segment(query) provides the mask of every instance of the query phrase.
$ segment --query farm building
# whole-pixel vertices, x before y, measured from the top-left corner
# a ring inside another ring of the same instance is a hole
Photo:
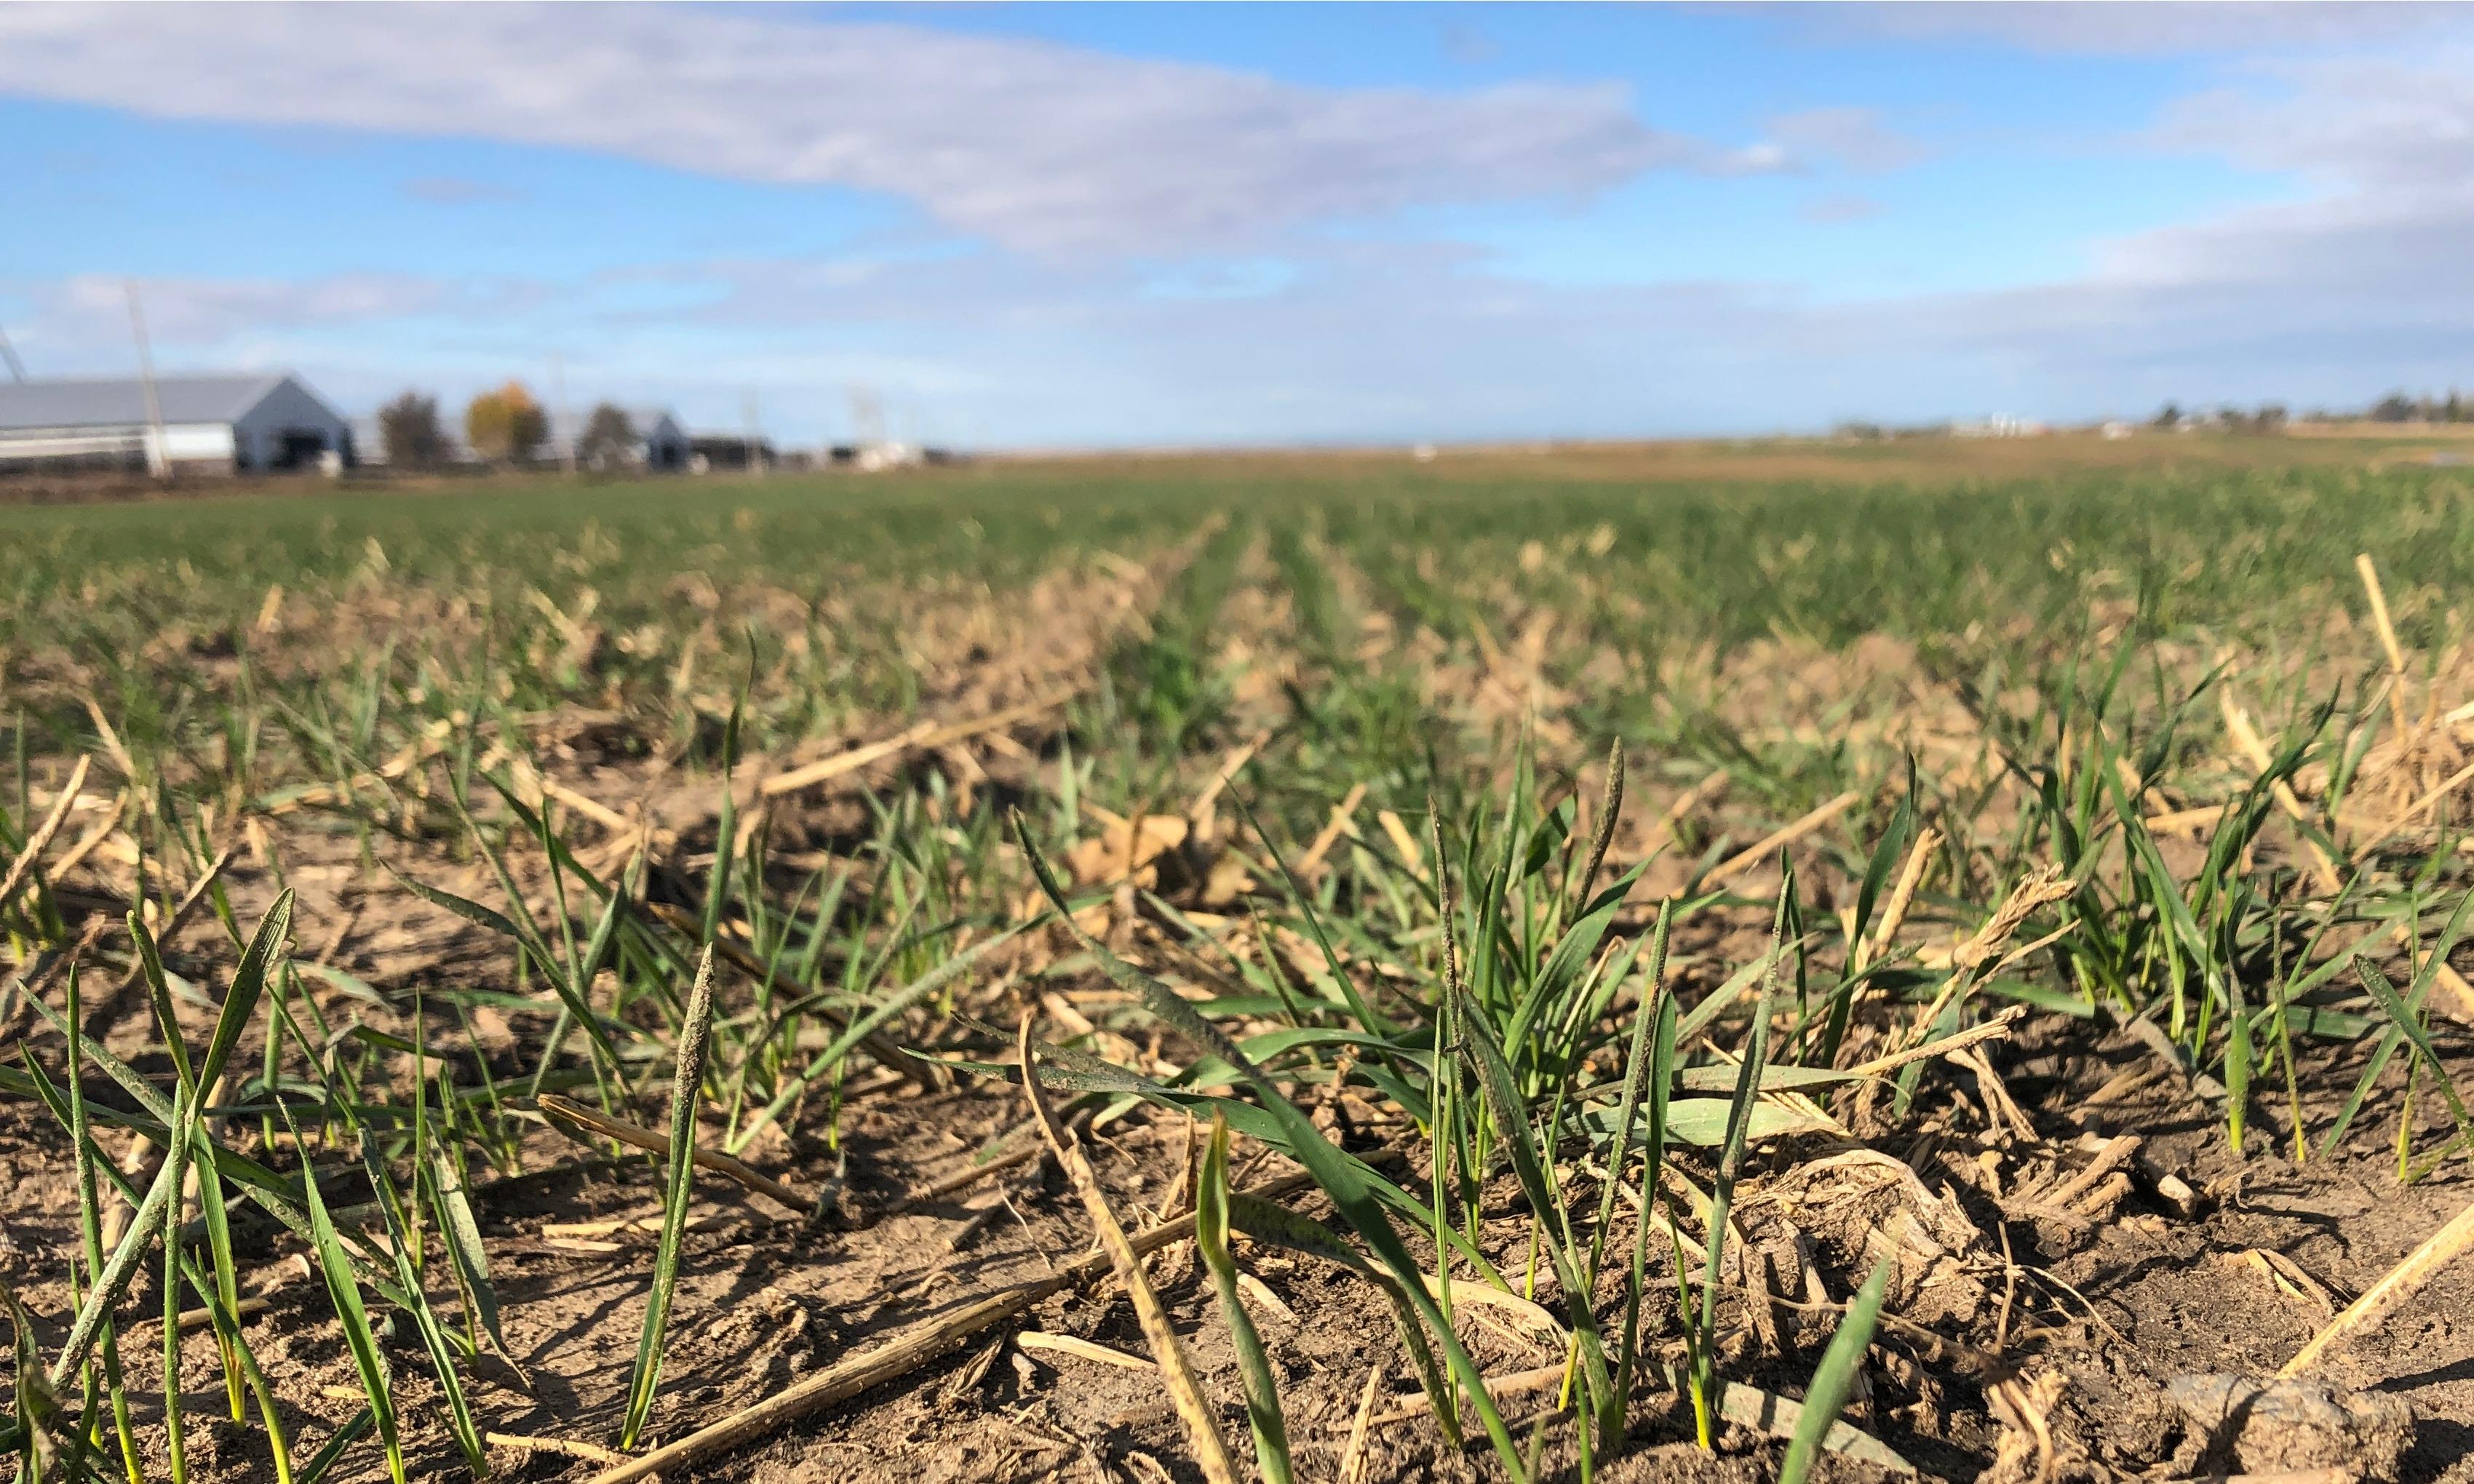
[[[219,471],[308,468],[353,463],[353,437],[346,420],[292,374],[165,375],[155,380],[155,405],[150,409],[145,384],[137,378],[32,380],[0,384],[0,469],[22,467],[185,468]]]
[[[776,467],[780,462],[778,452],[769,441],[734,433],[698,433],[689,439],[688,469],[699,473],[725,470],[764,469]]]

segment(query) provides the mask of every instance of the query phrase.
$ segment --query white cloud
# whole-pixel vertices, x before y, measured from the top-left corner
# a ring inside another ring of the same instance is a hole
[[[1999,291],[1822,301],[1791,285],[1708,281],[1573,288],[1509,277],[1476,250],[1395,242],[1333,245],[1243,296],[1138,296],[1118,274],[1030,264],[999,254],[868,266],[746,261],[676,271],[718,291],[699,316],[716,335],[796,347],[828,326],[842,346],[885,341],[970,372],[939,393],[902,371],[882,378],[974,414],[1002,441],[1061,443],[1633,435],[1823,426],[1844,415],[1905,421],[2005,410],[2069,418],[2145,410],[2167,398],[2357,405],[2390,387],[2474,379],[2474,278],[2395,270],[2443,246],[2440,237],[2402,247],[2386,225],[2351,227],[2301,213],[2260,213],[2206,228],[2137,235],[2110,245],[2099,269],[2080,277]]]
[[[2335,4],[2303,0],[1981,0],[1933,4],[1903,3],[1817,8],[1802,17],[1829,32],[1914,40],[1986,41],[2045,54],[2138,57],[2253,54],[2267,50],[2313,52],[2375,45],[2466,29],[2464,7],[2413,0],[2344,0]]]
[[[1787,156],[1807,162],[1825,161],[1857,173],[1881,173],[1906,168],[1930,157],[1931,151],[1918,141],[1886,126],[1877,108],[1861,107],[1828,107],[1789,113],[1771,119],[1766,132]]]
[[[2474,45],[2451,45],[2413,56],[2259,61],[2243,68],[2239,81],[2177,101],[2149,138],[2159,147],[2218,155],[2257,170],[2299,171],[2356,187],[2417,190],[2456,186],[2474,175]]]
[[[1734,152],[1645,126],[1622,85],[1512,85],[1460,93],[1304,86],[1225,68],[1139,60],[1055,44],[888,24],[802,21],[647,6],[0,7],[0,90],[182,117],[467,136],[598,151],[689,171],[765,181],[842,185],[913,200],[945,226],[1014,248],[1052,252],[1233,250],[1297,224],[1381,215],[1415,203],[1585,196],[1655,169],[1728,171],[1761,167]]]
[[[167,347],[215,348],[242,336],[268,330],[359,324],[434,314],[507,307],[534,297],[539,291],[513,283],[455,282],[415,275],[346,274],[303,279],[149,278],[138,283],[150,338]],[[28,345],[75,351],[96,345],[124,346],[131,332],[126,278],[102,275],[80,275],[62,279],[14,284],[14,294],[32,307],[18,337]]]
[[[2173,285],[2185,294],[2258,293],[2261,332],[2324,336],[2333,347],[2385,334],[2413,354],[2442,335],[2465,335],[2474,286],[2462,267],[2465,243],[2474,240],[2474,48],[2444,44],[2409,56],[2266,60],[2246,63],[2224,84],[2177,101],[2145,141],[2153,148],[2219,156],[2252,170],[2293,175],[2313,193],[2289,203],[2243,210],[2107,245],[2100,261],[2107,275]]]
[[[575,395],[667,396],[717,418],[759,387],[770,425],[797,438],[840,431],[841,387],[867,381],[947,438],[1047,444],[1622,435],[1823,426],[1842,416],[1901,421],[2005,410],[2064,418],[2141,411],[2164,399],[2359,403],[2389,388],[2474,379],[2474,276],[2438,271],[2474,213],[2462,206],[2458,233],[2292,206],[2115,242],[2088,275],[2016,289],[1824,302],[1789,284],[1701,281],[1578,288],[1510,277],[1477,249],[1391,241],[1337,243],[1274,263],[1237,262],[1176,292],[1145,294],[1151,269],[1055,263],[1001,252],[886,261],[743,261],[670,267],[557,288],[516,284],[474,295],[412,279],[149,283],[148,305],[166,364],[288,364],[355,407],[409,382],[456,392],[519,371],[538,378],[542,321],[562,326]],[[42,344],[21,335],[29,359],[127,345],[117,279],[18,287],[44,308]],[[539,297],[538,318],[503,323],[492,296]],[[634,308],[643,279],[656,279],[691,307]],[[382,324],[409,314],[423,329],[404,337]]]
[[[1572,196],[1661,162],[1705,171],[1899,167],[1915,150],[1865,109],[1814,109],[1774,121],[1761,143],[1733,151],[1651,133],[1613,91],[1421,93],[1301,88],[1241,74],[899,28],[620,12],[352,15],[378,39],[355,39],[320,12],[239,15],[239,41],[160,11],[131,30],[0,7],[0,84],[173,113],[472,132],[615,152],[692,169],[897,191],[997,248],[931,255],[658,265],[561,287],[348,275],[307,280],[150,282],[158,339],[223,356],[281,348],[323,385],[478,384],[546,343],[598,347],[570,384],[660,390],[727,409],[749,384],[788,421],[862,379],[944,415],[949,436],[1037,443],[1609,435],[1822,425],[1842,415],[1902,420],[2004,409],[2065,418],[2215,399],[2358,403],[2389,388],[2474,380],[2474,278],[2461,264],[2474,211],[2474,60],[2448,43],[2385,57],[2292,58],[2220,67],[2211,89],[2177,102],[2138,144],[2294,176],[2298,198],[2096,244],[2087,273],[1997,291],[1820,302],[1792,285],[1708,282],[1574,287],[1521,280],[1471,248],[1283,229],[1451,196]],[[127,344],[116,278],[13,286],[51,346]],[[1878,208],[1864,196],[1820,195],[1804,205],[1807,221],[1853,220]],[[409,319],[434,334],[353,329]],[[2264,20],[2281,36],[2336,20]],[[327,55],[279,82],[303,47]],[[424,47],[403,28],[453,36]]]

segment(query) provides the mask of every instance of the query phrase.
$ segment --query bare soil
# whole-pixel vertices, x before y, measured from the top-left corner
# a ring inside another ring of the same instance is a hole
[[[2260,1097],[2245,1156],[2232,1154],[2216,1111],[2135,1040],[2054,1016],[2028,1021],[1987,1061],[2002,1090],[1948,1063],[1927,1074],[1913,1116],[1863,1145],[1800,1138],[1768,1150],[1737,1208],[1777,1304],[1731,1296],[1728,1377],[1797,1396],[1880,1233],[1907,1254],[1865,1380],[1850,1417],[1928,1475],[1960,1480],[2162,1478],[2335,1463],[2348,1478],[2435,1480],[2474,1445],[2474,1271],[2453,1272],[2319,1370],[2317,1398],[2255,1404],[2211,1433],[2205,1400],[2269,1375],[2321,1325],[2474,1196],[2460,1164],[2408,1188],[2394,1175],[2401,1077],[2393,1067],[2334,1156],[2295,1163],[2275,1098]],[[731,1413],[858,1350],[1090,1251],[1088,1224],[1053,1168],[1027,1165],[890,1217],[875,1214],[969,1163],[983,1141],[1022,1117],[1013,1089],[977,1085],[932,1096],[885,1088],[844,1108],[837,1152],[809,1131],[756,1146],[756,1163],[802,1190],[840,1189],[828,1219],[812,1223],[711,1177],[698,1185],[709,1225],[690,1235],[665,1364],[656,1431],[667,1439]],[[751,1481],[1196,1477],[1155,1376],[1010,1343],[1027,1327],[1146,1353],[1128,1307],[1104,1286],[1050,1298],[1018,1326],[692,1472],[694,1477]],[[654,1210],[652,1168],[589,1157],[545,1134],[536,1171],[476,1189],[517,1372],[493,1356],[473,1367],[475,1408],[490,1431],[544,1443],[606,1444],[617,1427],[650,1272],[650,1234],[606,1233],[595,1251],[542,1229]],[[1417,1392],[1378,1297],[1347,1275],[1256,1249],[1241,1259],[1291,1310],[1257,1315],[1276,1364],[1303,1476],[1334,1472],[1371,1370],[1377,1419],[1407,1409]],[[249,1320],[252,1343],[281,1392],[293,1435],[310,1448],[356,1410],[354,1372],[322,1289],[271,1227],[246,1227],[243,1267],[269,1306]],[[0,1274],[56,1339],[67,1306],[62,1259],[77,1238],[65,1138],[36,1108],[0,1102]],[[1661,1383],[1636,1397],[1630,1451],[1601,1475],[1621,1480],[1754,1481],[1775,1472],[1780,1440],[1731,1424],[1713,1456],[1692,1446],[1688,1408]],[[1129,1228],[1180,1211],[1188,1130],[1137,1116],[1101,1131],[1093,1157]],[[264,1438],[229,1419],[209,1334],[184,1341],[193,1478],[269,1477]],[[1154,1257],[1152,1268],[1235,1439],[1245,1437],[1233,1354],[1189,1247]],[[1429,1418],[1400,1418],[1374,1428],[1369,1478],[1482,1479],[1500,1475],[1484,1445],[1449,1448]],[[415,1335],[385,1336],[420,1475],[460,1471]],[[2044,1209],[2019,1184],[2085,1166],[2087,1142],[2129,1132],[2144,1141],[2110,1201]],[[123,1308],[123,1348],[142,1438],[160,1444],[152,1278]],[[1556,1352],[1492,1316],[1462,1321],[1470,1350],[1490,1376],[1552,1365]],[[2306,1124],[2322,1129],[2357,1075],[2363,1048],[2309,1060]],[[498,1448],[493,1461],[511,1480],[583,1479],[596,1464],[546,1448]],[[1507,1189],[1488,1209],[1488,1251],[1507,1275],[1525,1271],[1526,1223]],[[1577,1476],[1567,1428],[1545,1434],[1549,1476]],[[1654,1281],[1648,1333],[1673,1333],[1672,1284]],[[1783,1273],[1783,1227],[1803,1233],[1810,1279]],[[377,1448],[364,1444],[336,1477],[382,1478]],[[2425,1096],[2414,1113],[2427,1148],[2443,1117]],[[1831,1478],[1879,1478],[1882,1471],[1833,1457]],[[1523,1424],[1552,1399],[1541,1392],[1507,1404]],[[2195,1194],[2188,1211],[2160,1192],[2171,1175]],[[1989,1106],[2007,1090],[2034,1133]],[[2038,1413],[2002,1415],[2002,1385]],[[2312,1454],[2335,1425],[2334,1456]]]
[[[2405,1063],[2393,1062],[2338,1149],[2295,1161],[2281,1081],[2254,1087],[2246,1151],[2231,1151],[2219,1111],[2144,1043],[2103,1023],[2042,1015],[1987,1047],[1983,1068],[1933,1063],[1904,1115],[1857,1097],[1834,1108],[1860,1139],[1797,1138],[1762,1150],[1736,1205],[1752,1260],[1730,1273],[1723,1376],[1785,1397],[1800,1396],[1847,1300],[1883,1251],[1899,1258],[1889,1311],[1848,1418],[1928,1476],[1996,1483],[2254,1475],[2335,1466],[2340,1477],[2400,1484],[2442,1478],[2474,1445],[2474,1271],[2453,1271],[2319,1369],[2316,1390],[2260,1388],[2328,1319],[2474,1198],[2462,1160],[2411,1187],[2396,1179]],[[865,1072],[836,1124],[818,1105],[751,1147],[750,1161],[801,1191],[838,1192],[818,1221],[703,1177],[668,1333],[653,1441],[681,1437],[865,1349],[1091,1251],[1087,1218],[1053,1168],[1031,1164],[888,1215],[895,1204],[958,1173],[1025,1113],[1013,1089],[977,1084],[932,1095]],[[1062,1294],[944,1359],[690,1471],[697,1480],[863,1481],[1199,1478],[1156,1376],[1014,1343],[1027,1328],[1147,1353],[1126,1301],[1104,1284]],[[653,1212],[657,1176],[649,1161],[603,1160],[542,1130],[525,1149],[527,1173],[474,1189],[514,1366],[487,1355],[469,1370],[481,1425],[528,1444],[493,1448],[502,1478],[583,1481],[618,1430],[653,1262],[650,1233],[546,1231]],[[1493,1480],[1503,1472],[1482,1442],[1456,1448],[1410,1406],[1418,1394],[1380,1298],[1349,1276],[1260,1249],[1240,1257],[1287,1309],[1259,1308],[1303,1478],[1334,1478],[1370,1374],[1377,1376],[1365,1478]],[[285,880],[300,896],[294,952],[387,991],[501,979],[506,947],[363,871],[352,835],[310,817],[284,835]],[[252,1341],[304,1451],[359,1410],[357,1376],[322,1286],[279,1229],[242,1223]],[[36,1106],[0,1099],[0,1281],[27,1304],[48,1348],[66,1325],[76,1212],[66,1137]],[[1026,701],[1090,658],[1170,569],[1168,562],[1076,608],[1059,642],[992,676],[978,621],[920,626],[940,710],[979,716]],[[1656,1378],[1634,1398],[1629,1448],[1600,1477],[1664,1484],[1753,1484],[1776,1476],[1783,1441],[1737,1424],[1699,1449],[1687,1403]],[[661,759],[598,746],[589,728],[557,744],[566,784],[615,807],[673,861],[712,850],[714,787],[679,783]],[[1182,1210],[1190,1131],[1141,1113],[1099,1132],[1091,1153],[1125,1225],[1133,1230]],[[229,1417],[212,1339],[202,1328],[183,1341],[192,1478],[271,1478],[267,1440]],[[1151,1269],[1234,1440],[1247,1437],[1232,1351],[1189,1247],[1170,1247]],[[383,1337],[418,1476],[462,1473],[418,1336],[403,1325]],[[122,1308],[123,1352],[143,1446],[162,1444],[157,1277],[147,1273]],[[1765,914],[1691,921],[1687,1000],[1762,949]],[[2356,1084],[2369,1041],[2302,1055],[2302,1123],[2316,1140]],[[1464,1308],[1463,1337],[1491,1376],[1552,1365],[1560,1352],[1484,1309]],[[89,1034],[164,1077],[141,1000],[93,980]],[[477,1014],[473,1043],[433,1001],[429,1044],[514,1069],[518,1043],[546,1025]],[[784,855],[842,846],[865,809],[841,794],[780,821]],[[1533,694],[1546,643],[1507,622],[1503,653],[1452,685]],[[394,840],[384,848],[408,875],[486,898],[484,873],[434,841]],[[1492,1192],[1483,1245],[1505,1274],[1529,1275],[1529,1219],[1510,1187]],[[1003,790],[1046,755],[1036,731],[948,769],[957,783]],[[1359,1150],[1423,1159],[1404,1128],[1344,1101],[1334,1124]],[[254,922],[277,889],[274,872],[244,853],[227,876],[240,917]],[[1648,1335],[1678,1331],[1663,1234],[1653,1240]],[[1541,1434],[1548,1477],[1578,1477],[1569,1428],[1554,1422]],[[2428,1091],[2412,1105],[2415,1148],[2436,1148],[2448,1117]],[[376,1442],[362,1442],[332,1478],[384,1478]],[[1506,1403],[1523,1438],[1554,1399],[1540,1391]],[[1831,1456],[1819,1477],[1877,1480],[1884,1470]],[[882,761],[847,779],[853,789],[883,786],[909,762]],[[342,1160],[321,1157],[335,1201],[358,1199]],[[22,1048],[58,1074],[61,1045],[27,1034]],[[1595,1209],[1595,1178],[1576,1167],[1566,1180],[1583,1209]],[[1026,1007],[1010,998],[978,1008],[1002,1024]],[[107,922],[122,902],[62,903]],[[1769,684],[1793,688],[1807,678],[1771,663]],[[440,1311],[458,1311],[441,1272]]]

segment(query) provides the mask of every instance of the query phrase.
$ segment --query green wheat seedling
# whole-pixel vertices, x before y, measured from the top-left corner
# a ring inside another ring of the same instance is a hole
[[[440,1433],[457,1429],[458,1368],[505,1344],[485,1245],[487,1175],[523,1169],[534,1095],[588,1088],[610,1110],[673,1092],[699,953],[720,961],[700,1081],[725,1151],[788,1135],[835,1146],[844,1101],[902,1041],[956,1067],[1001,969],[1041,991],[1111,964],[1085,951],[1026,969],[1007,806],[1037,822],[1053,859],[1103,819],[1171,811],[1259,731],[1227,830],[1189,841],[1196,863],[1246,868],[1234,901],[1135,883],[1133,938],[1202,988],[1099,1014],[1166,1022],[1188,1064],[1136,1074],[1077,1045],[1040,1053],[1044,1082],[1208,1119],[1279,1152],[1315,1148],[1275,1107],[1348,1085],[1428,1140],[1407,1168],[1327,1148],[1308,1161],[1358,1200],[1336,1233],[1231,1199],[1225,1226],[1348,1265],[1382,1289],[1446,1434],[1490,1430],[1443,1336],[1474,1284],[1570,1303],[1624,1279],[1574,1335],[1557,1413],[1587,1427],[1578,1472],[1603,1468],[1657,1338],[1639,1335],[1652,1240],[1687,1145],[1729,1167],[1802,1122],[1783,1094],[1880,1077],[1903,1116],[1938,1095],[1925,1061],[2001,1003],[2151,1028],[2245,1151],[2280,1096],[2297,1157],[2333,1154],[2401,1075],[2396,1168],[2411,1181],[2465,1153],[2467,1127],[2418,1139],[2414,1113],[2458,1101],[2424,1029],[2467,913],[2461,790],[2393,757],[2460,624],[2444,606],[2467,527],[2461,472],[2215,467],[2181,440],[2174,467],[1919,479],[1646,483],[1589,456],[1401,467],[1357,459],[929,471],[899,489],[787,480],[691,503],[661,491],[476,485],[415,501],[307,493],[0,514],[0,952],[37,1018],[0,1088],[53,1109],[79,1164],[67,1341],[0,1431],[20,1451],[50,1426],[49,1475],[136,1475],[119,1304],[143,1266],[206,1314],[227,1414],[267,1413],[273,1472],[310,1484],[377,1433],[385,1393],[311,1452],[273,1427],[276,1397],[234,1317],[234,1204],[266,1211],[321,1270],[441,1371]],[[412,974],[411,1017],[348,967],[258,953],[234,906],[290,872],[358,862],[390,907],[425,900],[509,945],[499,973]],[[1015,663],[1088,682],[979,778],[959,756],[919,754],[837,793],[744,805],[760,761],[894,731]],[[185,891],[215,959],[259,962],[263,1057],[213,1068],[167,1013],[193,990],[118,916],[132,902],[163,941]],[[1761,905],[1718,866],[1818,801],[1882,799],[1797,842],[1775,949],[1752,964],[1694,961],[1692,946]],[[956,657],[936,633],[1007,634],[1045,581],[1120,582],[1129,602],[1078,651]],[[2017,935],[2034,950],[1962,977],[1927,948],[1986,921],[1993,888],[2043,866],[2072,892]],[[150,1078],[74,1027],[102,964],[140,993]],[[1687,1388],[1718,1418],[1743,1391],[1708,1363],[1711,1284],[1678,1256]],[[693,814],[694,857],[572,802],[640,785]],[[145,1137],[176,1170],[125,1192],[138,1219],[107,1250],[98,1216],[128,1182],[93,1141],[104,1127]],[[1657,908],[1616,820],[1623,787],[1678,805],[1643,848],[1686,884]],[[2369,649],[2347,567],[2363,552],[2390,576],[2407,662]],[[2365,1053],[2349,1099],[2307,1128],[2303,1089],[2345,1041]],[[1579,786],[1576,736],[1623,736],[1602,807]],[[77,1004],[41,1000],[108,895]],[[1916,894],[1883,933],[1883,893],[1929,828]],[[313,1220],[311,1183],[368,1179],[369,1200]],[[1477,1197],[1507,1175],[1522,1209],[1509,1248]],[[1856,642],[1904,646],[1894,683],[1837,658]],[[467,861],[493,882],[475,900],[376,874],[441,882]],[[1414,1282],[1369,1230],[1434,1244]],[[2251,706],[2265,744],[2233,746],[2227,696]],[[1647,1209],[1628,1233],[1614,1205],[1633,1180]],[[1535,1474],[1543,1425],[1503,1466]],[[851,809],[822,850],[805,825]],[[269,1155],[295,1120],[304,1163]],[[197,1473],[193,1411],[174,1467]],[[437,1073],[398,1093],[400,1058]],[[482,1051],[483,1011],[516,1033]]]
[[[1676,1012],[1673,998],[1664,991],[1665,965],[1674,914],[1672,900],[1661,903],[1639,1002],[1635,1006],[1621,1097],[1605,1162],[1605,1185],[1591,1233],[1585,1292],[1595,1294],[1619,1190],[1639,1130],[1641,1208],[1635,1228],[1614,1366],[1610,1384],[1598,1399],[1596,1449],[1611,1453],[1620,1442],[1639,1350],[1639,1316],[1645,1290],[1646,1241],[1665,1148],[1668,1096],[1675,1060]]]
[[[1225,1117],[1215,1117],[1196,1192],[1196,1245],[1210,1275],[1239,1360],[1259,1469],[1267,1484],[1290,1484],[1293,1476],[1287,1434],[1275,1377],[1262,1341],[1241,1298],[1236,1265],[1228,1245],[1230,1189],[1227,1172],[1229,1131]]]
[[[74,1150],[84,1271],[89,1281],[102,1266],[101,1210],[91,1125],[84,1089],[84,1031],[80,967],[72,963],[64,981],[67,1123]],[[70,1474],[73,1479],[83,1473],[85,1450],[98,1440],[95,1413],[98,1386],[105,1393],[111,1414],[113,1437],[125,1474],[133,1484],[140,1484],[141,1475],[132,1424],[115,1328],[107,1319],[99,1340],[102,1359],[100,1374],[90,1361],[85,1368],[82,1413],[72,1447]],[[72,1282],[72,1304],[82,1299],[81,1284]]]
[[[713,954],[708,947],[701,957],[689,998],[688,1017],[677,1049],[665,1173],[664,1215],[651,1287],[630,1383],[626,1414],[618,1441],[622,1450],[635,1448],[649,1416],[661,1371],[664,1335],[678,1274],[679,1249],[691,1198],[696,1111],[703,1077],[707,1037],[713,1011]]]
[[[353,1268],[326,1204],[310,1161],[303,1160],[303,1190],[312,1231],[316,1261],[368,1401],[369,1415],[379,1434],[391,1478],[398,1484],[404,1484],[406,1476],[397,1421],[391,1400],[391,1383],[353,1275]],[[307,1150],[287,1107],[283,1114],[299,1147]]]
[[[1802,1484],[1848,1398],[1852,1395],[1869,1340],[1877,1323],[1896,1258],[1886,1257],[1878,1263],[1844,1313],[1807,1388],[1779,1476],[1781,1484]]]
[[[1235,1043],[1157,979],[1131,967],[1078,927],[1064,894],[1019,816],[1014,817],[1014,831],[1043,892],[1069,930],[1114,983],[1137,995],[1146,1008],[1226,1065],[1258,1099],[1253,1105],[1225,1101],[1233,1125],[1237,1107],[1265,1115],[1245,1119],[1303,1165],[1359,1236],[1375,1252],[1391,1282],[1414,1311],[1415,1323],[1402,1326],[1414,1357],[1424,1354],[1428,1335],[1442,1346],[1450,1372],[1508,1472],[1521,1484],[1529,1477],[1510,1433],[1483,1385],[1483,1377],[1425,1288],[1420,1268],[1400,1239],[1378,1189],[1414,1209],[1416,1204],[1329,1141]],[[1454,1413],[1427,1360],[1419,1367],[1449,1436]]]
[[[1736,1073],[1707,1218],[1707,1259],[1697,1306],[1689,1303],[1689,1290],[1684,1291],[1688,1372],[1697,1437],[1704,1449],[1714,1446],[1712,1405],[1717,1394],[1718,1297],[1733,1195],[1741,1172],[1766,1061],[1771,1013],[1771,990],[1777,970],[1777,944],[1785,924],[1792,874],[1782,889],[1773,928],[1772,979],[1754,1005],[1749,1035]],[[1677,1270],[1679,1286],[1685,1282],[1680,1251]]]

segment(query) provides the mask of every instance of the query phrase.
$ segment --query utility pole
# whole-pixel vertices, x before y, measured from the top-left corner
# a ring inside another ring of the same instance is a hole
[[[136,279],[130,278],[125,285],[139,364],[148,428],[148,441],[145,452],[150,472],[159,480],[170,478],[171,468],[165,430]]]
[[[570,478],[575,473],[580,432],[574,425],[570,409],[568,404],[563,371],[563,357],[554,351],[549,357],[552,385],[552,399],[563,472]]]
[[[4,362],[13,381],[21,384],[27,379],[23,366],[4,331],[0,331],[0,362]]]
[[[882,402],[874,388],[862,383],[853,382],[848,388],[854,445],[860,454],[866,457],[880,448],[885,439]]]

